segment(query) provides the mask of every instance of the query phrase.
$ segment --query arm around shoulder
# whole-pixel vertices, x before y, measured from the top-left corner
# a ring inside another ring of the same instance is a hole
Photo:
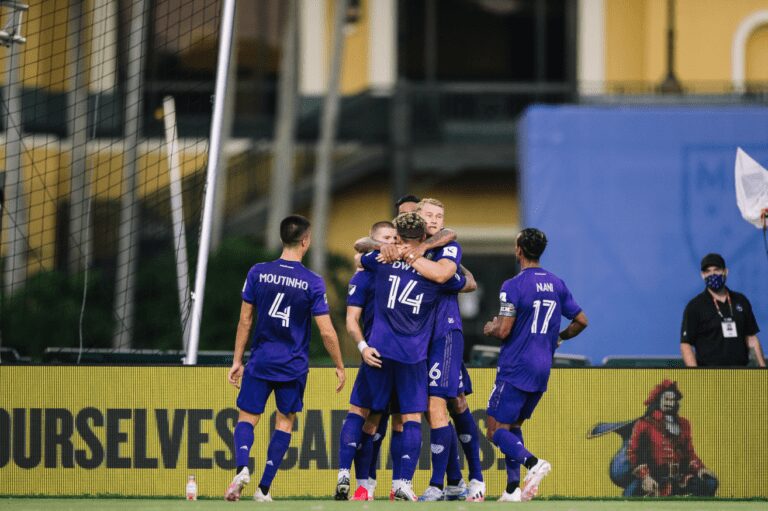
[[[473,274],[466,268],[462,264],[461,269],[466,279],[466,283],[460,292],[463,293],[468,293],[476,291],[478,286]]]

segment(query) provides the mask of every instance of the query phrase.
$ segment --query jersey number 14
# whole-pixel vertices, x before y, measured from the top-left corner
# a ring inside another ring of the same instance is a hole
[[[389,280],[391,284],[388,298],[387,307],[394,310],[396,302],[399,302],[405,305],[413,306],[413,314],[419,314],[423,297],[423,293],[411,298],[411,295],[417,283],[415,280],[411,280],[406,284],[398,295],[399,287],[400,289],[401,277],[394,275],[390,275]]]

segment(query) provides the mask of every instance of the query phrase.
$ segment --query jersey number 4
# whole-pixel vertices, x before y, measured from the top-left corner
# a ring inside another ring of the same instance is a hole
[[[531,327],[531,333],[537,334],[537,324],[540,310],[542,306],[546,308],[545,316],[540,331],[541,334],[546,334],[547,332],[550,320],[556,308],[556,301],[545,299],[543,300],[535,300],[532,305],[535,310],[534,312],[534,316]]]
[[[402,291],[398,294],[401,281],[401,277],[394,275],[390,275],[389,280],[391,283],[388,299],[387,306],[390,309],[394,309],[397,301],[405,305],[413,306],[413,314],[419,314],[423,297],[423,293],[411,298],[411,295],[417,283],[415,280],[411,280],[403,287]]]
[[[277,294],[269,310],[268,315],[272,317],[281,320],[282,327],[289,327],[291,306],[287,306],[283,311],[279,310],[282,301],[284,297],[284,293],[277,293]]]

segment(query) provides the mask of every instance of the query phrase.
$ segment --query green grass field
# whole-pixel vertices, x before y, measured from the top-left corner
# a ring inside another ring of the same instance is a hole
[[[255,503],[248,498],[235,504],[217,500],[202,500],[194,502],[166,499],[88,499],[68,498],[64,499],[44,498],[0,498],[0,511],[28,511],[35,510],[66,511],[115,510],[161,511],[222,510],[228,511],[262,509],[273,511],[335,511],[340,510],[393,511],[425,507],[430,510],[471,511],[475,509],[489,511],[507,510],[521,506],[530,511],[713,511],[765,511],[768,507],[768,501],[733,501],[721,500],[705,501],[649,500],[626,501],[614,500],[540,500],[527,503],[508,503],[488,502],[477,504],[458,502],[426,503],[410,503],[379,501],[364,503],[327,501],[323,500],[282,500],[269,504]]]

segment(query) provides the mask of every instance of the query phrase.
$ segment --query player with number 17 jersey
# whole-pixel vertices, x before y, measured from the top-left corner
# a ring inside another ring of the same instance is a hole
[[[540,267],[525,268],[515,277],[504,282],[500,294],[501,308],[500,315],[514,315],[516,319],[509,337],[504,342],[501,349],[498,365],[498,380],[505,381],[526,392],[542,392],[546,390],[554,353],[558,345],[561,315],[572,321],[582,311],[581,307],[577,304],[563,281],[552,273]]]
[[[312,316],[319,316],[329,314],[324,281],[320,276],[306,268],[299,262],[278,259],[274,261],[255,264],[250,270],[242,291],[242,300],[255,305],[257,316],[253,331],[251,355],[245,370],[253,376],[274,381],[287,381],[297,379],[309,372],[308,358]]]

